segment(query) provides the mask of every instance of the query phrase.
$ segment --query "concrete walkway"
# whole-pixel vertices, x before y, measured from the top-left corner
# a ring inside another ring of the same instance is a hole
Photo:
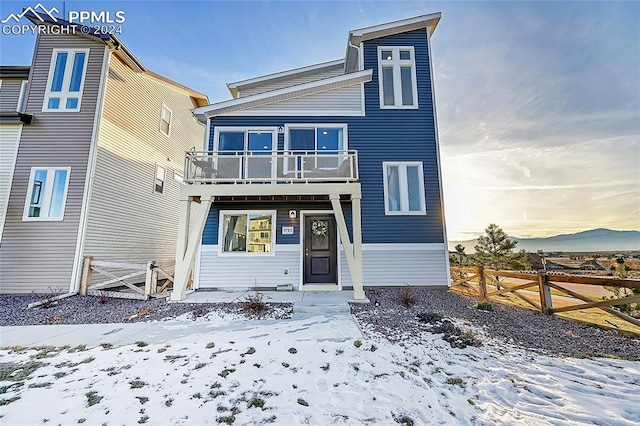
[[[217,340],[237,341],[255,339],[278,340],[335,340],[340,341],[362,338],[362,333],[349,309],[348,302],[353,302],[351,291],[335,292],[308,292],[292,291],[286,292],[267,291],[262,292],[265,302],[294,303],[294,313],[292,319],[282,320],[238,320],[227,322],[181,321],[64,325],[11,326],[0,327],[0,347],[19,345],[25,347],[42,345],[57,346],[69,345],[73,346],[84,345],[91,347],[106,343],[117,345],[127,345],[142,341],[151,344],[178,343],[199,343]],[[184,301],[171,303],[206,303],[241,302],[249,295],[255,294],[254,291],[207,291],[190,293]]]

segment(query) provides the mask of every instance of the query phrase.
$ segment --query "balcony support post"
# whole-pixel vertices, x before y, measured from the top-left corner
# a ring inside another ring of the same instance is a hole
[[[348,231],[341,204],[339,194],[331,193],[329,196],[333,209],[340,238],[344,251],[352,282],[354,291],[354,299],[359,300],[365,299],[362,280],[361,237],[360,208],[360,198],[352,198],[352,210],[354,217],[352,218],[354,235],[354,244],[352,244]]]
[[[176,257],[174,279],[174,286],[171,295],[171,300],[183,300],[186,296],[187,281],[192,270],[196,255],[213,199],[213,196],[202,198],[195,221],[192,236],[189,235],[189,228],[191,204],[193,201],[192,197],[181,201],[181,205],[179,217],[178,238],[176,248]]]

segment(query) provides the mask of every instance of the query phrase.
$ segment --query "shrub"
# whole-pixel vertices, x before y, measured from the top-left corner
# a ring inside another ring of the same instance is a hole
[[[412,289],[407,284],[404,288],[399,289],[398,294],[399,299],[401,304],[407,308],[411,307],[416,304],[416,299]]]
[[[476,309],[485,311],[489,312],[493,312],[494,310],[492,304],[489,302],[479,302],[474,305],[474,306]]]
[[[252,314],[257,315],[261,313],[265,310],[266,306],[263,300],[263,293],[257,293],[255,294],[246,296],[243,303],[243,308],[245,312]]]

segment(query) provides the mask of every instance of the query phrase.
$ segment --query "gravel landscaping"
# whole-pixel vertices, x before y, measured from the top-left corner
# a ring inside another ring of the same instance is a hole
[[[415,299],[415,304],[408,308],[401,303],[400,289],[377,289],[365,291],[372,304],[351,304],[351,310],[362,324],[374,331],[384,335],[391,341],[398,342],[429,329],[429,325],[417,320],[420,313],[440,313],[461,323],[481,330],[481,334],[509,342],[537,352],[555,356],[593,357],[600,356],[608,356],[631,360],[640,361],[640,339],[605,330],[557,317],[498,303],[492,302],[493,313],[473,307],[479,300],[442,289],[412,288],[410,293]]]
[[[556,317],[497,303],[492,303],[493,312],[476,309],[474,305],[478,300],[441,289],[411,288],[410,294],[416,301],[409,308],[402,304],[400,294],[402,290],[387,288],[366,291],[371,304],[352,304],[351,309],[365,332],[370,331],[382,334],[392,342],[399,343],[430,330],[431,326],[419,320],[418,314],[439,313],[472,330],[481,341],[486,336],[509,342],[540,353],[551,355],[584,357],[609,356],[632,360],[640,360],[640,339],[627,336]],[[265,311],[258,316],[245,312],[241,303],[167,303],[162,300],[139,301],[135,300],[75,296],[60,300],[48,308],[26,308],[27,304],[43,299],[36,296],[0,296],[0,326],[19,325],[102,323],[112,323],[168,320],[181,316],[195,320],[215,311],[256,319],[288,319],[292,313],[292,305],[283,303],[267,303]]]

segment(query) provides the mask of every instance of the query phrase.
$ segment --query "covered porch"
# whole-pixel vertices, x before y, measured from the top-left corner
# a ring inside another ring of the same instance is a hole
[[[331,209],[326,212],[335,219],[335,226],[353,290],[353,300],[366,300],[363,288],[361,206],[361,187],[357,179],[357,157],[355,152],[346,153],[334,167],[324,169],[320,175],[295,174],[307,172],[303,165],[311,163],[309,152],[305,155],[309,158],[291,157],[287,158],[295,175],[274,173],[275,179],[265,176],[261,180],[247,171],[250,166],[249,155],[240,152],[238,156],[224,156],[238,163],[238,173],[230,180],[226,176],[223,182],[217,180],[222,178],[214,174],[202,174],[202,164],[193,163],[205,161],[219,168],[221,158],[218,153],[187,153],[185,176],[185,184],[181,187],[178,237],[177,242],[174,286],[170,299],[174,301],[185,300],[188,280],[193,270],[197,254],[201,244],[206,222],[210,212],[215,203],[226,203],[238,201],[259,201],[263,200],[282,201],[299,199],[308,200],[327,200]],[[345,217],[345,211],[351,215],[351,234],[349,231]],[[278,164],[279,157],[274,155],[271,160]],[[303,290],[318,290],[307,285]],[[193,207],[197,205],[197,212],[192,216]],[[326,161],[324,153],[322,160]]]

